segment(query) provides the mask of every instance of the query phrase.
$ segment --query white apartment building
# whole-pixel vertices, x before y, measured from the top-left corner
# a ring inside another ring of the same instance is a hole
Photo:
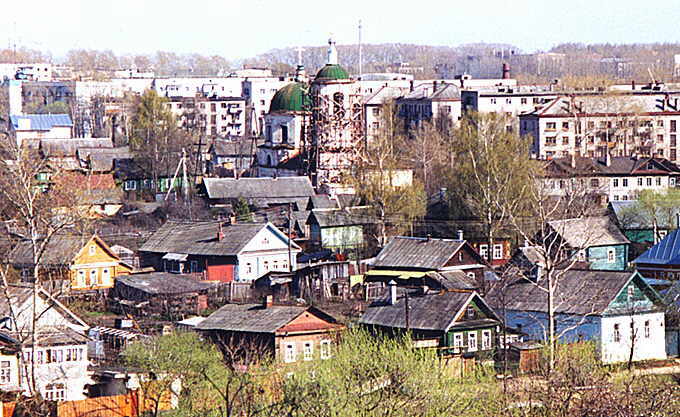
[[[2,63],[0,66],[0,79],[8,78],[9,79],[37,81],[51,81],[53,78],[53,65],[50,63],[25,63],[21,64],[7,63]]]
[[[545,168],[546,175],[543,181],[543,190],[547,195],[562,196],[573,194],[589,193],[605,197],[603,203],[613,201],[636,200],[642,190],[662,191],[680,185],[680,167],[667,159],[655,157],[613,157],[593,158],[571,156],[566,158],[555,158],[547,162]]]
[[[252,110],[255,122],[253,128],[255,134],[260,135],[264,134],[265,124],[265,114],[269,112],[272,100],[277,91],[287,85],[294,81],[294,77],[253,77],[242,80],[242,89],[243,97],[247,99]]]
[[[558,157],[565,157],[571,154],[592,157],[602,155],[607,151],[614,156],[640,155],[667,158],[674,162],[678,160],[677,136],[680,117],[679,94],[671,92],[647,91],[633,91],[614,93],[591,93],[580,95],[560,96],[532,112],[520,115],[520,134],[530,137],[532,141],[531,151],[534,158],[547,159]]]
[[[175,116],[180,126],[190,126],[204,127],[205,136],[211,138],[242,137],[250,133],[247,127],[251,124],[247,117],[246,100],[241,97],[231,97],[209,98],[200,95],[192,98],[170,98],[165,104]]]

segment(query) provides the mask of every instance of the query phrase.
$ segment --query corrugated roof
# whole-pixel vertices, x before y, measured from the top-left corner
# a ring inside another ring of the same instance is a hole
[[[278,234],[282,239],[286,239],[285,235],[272,225],[267,224],[251,223],[223,224],[222,229],[224,239],[217,240],[220,222],[184,222],[168,221],[147,240],[139,250],[145,252],[166,253],[170,252],[209,256],[236,256],[262,229],[270,227],[273,233]],[[294,249],[300,249],[297,245],[293,244]]]
[[[392,267],[415,268],[436,270],[442,268],[451,257],[464,245],[464,241],[445,239],[434,239],[410,237],[395,237],[384,247],[376,257],[373,266],[376,267]]]
[[[430,294],[419,294],[415,291],[410,291],[399,288],[396,302],[392,305],[388,301],[388,288],[385,296],[369,305],[360,320],[360,324],[406,329],[405,296],[409,293],[409,329],[447,331],[453,324],[456,317],[469,303],[472,299],[476,299],[479,304],[485,305],[484,301],[474,292],[449,292]],[[488,313],[494,315],[493,311],[488,307]],[[495,321],[489,321],[490,325]]]
[[[247,199],[252,198],[276,198],[309,197],[315,195],[314,189],[308,177],[300,176],[295,177],[263,178],[205,178],[204,183],[209,199],[237,199],[242,197]]]
[[[666,237],[650,248],[632,262],[636,264],[647,264],[670,265],[680,265],[680,231],[676,229],[669,233]]]
[[[627,239],[609,217],[605,216],[599,216],[595,217],[587,217],[552,221],[548,222],[551,228],[557,233],[573,248],[584,248],[598,246],[625,244],[631,243]]]
[[[215,283],[198,281],[190,276],[179,274],[175,274],[164,272],[154,272],[148,273],[119,276],[115,278],[116,285],[122,284],[153,295],[180,294],[194,292],[198,292],[215,286]]]
[[[208,317],[196,327],[199,330],[217,330],[243,332],[266,333],[273,333],[290,322],[297,317],[307,311],[311,307],[299,306],[282,306],[276,305],[266,308],[261,304],[226,304],[212,314]]]
[[[28,115],[11,115],[10,119],[14,129],[19,131],[20,120],[29,120],[30,125],[28,130],[33,130],[48,131],[55,127],[74,127],[69,114],[30,114]]]

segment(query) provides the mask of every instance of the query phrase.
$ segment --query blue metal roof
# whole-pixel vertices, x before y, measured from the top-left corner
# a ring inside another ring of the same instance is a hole
[[[680,264],[680,231],[677,229],[669,233],[665,238],[649,249],[632,262],[637,263],[668,265],[676,265]]]
[[[32,114],[28,115],[11,115],[10,117],[14,130],[18,129],[19,125],[19,120],[23,120],[27,119],[30,120],[30,130],[35,130],[48,131],[57,126],[64,127],[72,127],[73,124],[68,114]]]

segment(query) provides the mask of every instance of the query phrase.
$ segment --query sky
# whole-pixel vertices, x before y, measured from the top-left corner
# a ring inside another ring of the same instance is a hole
[[[71,49],[89,49],[112,50],[117,53],[150,53],[160,50],[184,53],[218,54],[233,60],[248,58],[275,48],[295,46],[324,45],[331,32],[339,45],[357,43],[358,23],[362,19],[364,43],[408,43],[451,46],[478,42],[511,44],[526,52],[548,49],[556,44],[568,42],[597,43],[680,42],[680,0],[641,1],[637,0],[505,0],[419,0],[415,1],[351,0],[290,0],[34,0],[30,2],[6,0],[0,18],[0,46],[13,45],[51,52],[57,59]]]

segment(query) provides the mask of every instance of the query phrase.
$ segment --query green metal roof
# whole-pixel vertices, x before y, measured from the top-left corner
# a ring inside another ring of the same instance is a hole
[[[345,80],[350,78],[346,70],[339,65],[335,64],[327,64],[319,70],[316,76],[315,80]]]
[[[287,112],[295,111],[297,112],[309,110],[311,106],[311,101],[309,96],[307,93],[307,86],[303,83],[296,82],[286,85],[277,91],[272,99],[270,107],[270,112],[274,112],[278,111]]]

